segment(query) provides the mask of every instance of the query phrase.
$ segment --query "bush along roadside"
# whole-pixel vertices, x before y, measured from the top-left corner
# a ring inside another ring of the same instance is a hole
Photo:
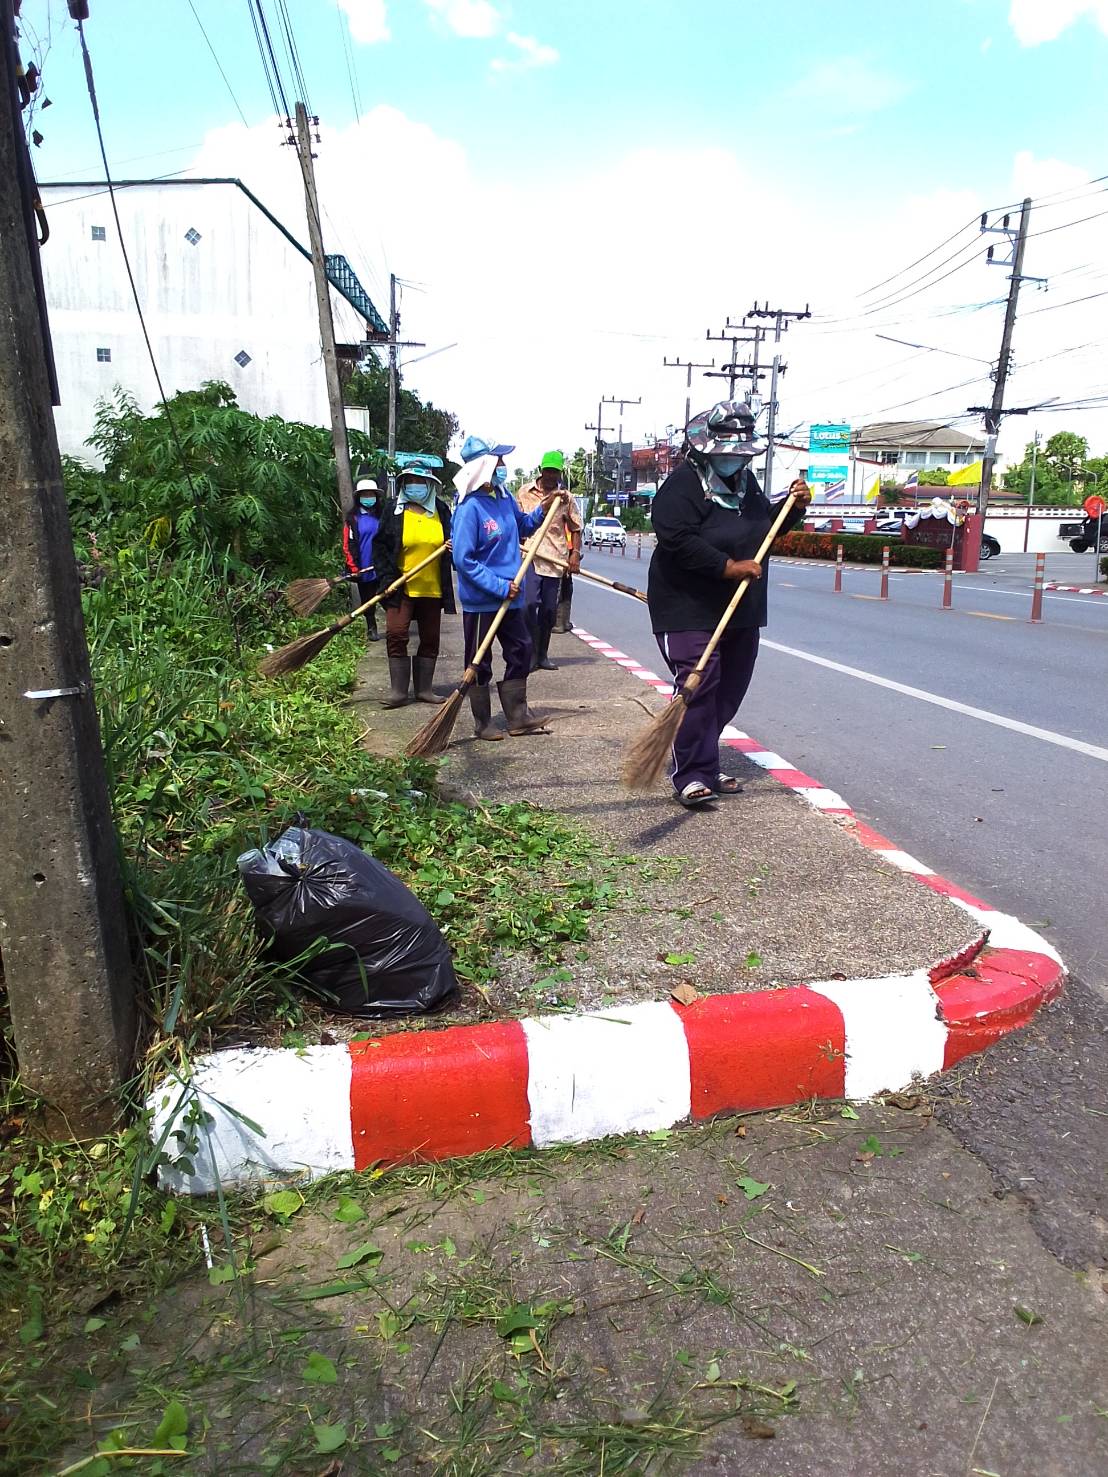
[[[880,564],[885,540],[871,535],[829,534],[792,531],[775,540],[773,551],[776,555],[835,561],[837,545],[843,546],[845,562],[874,564]],[[946,551],[939,549],[907,544],[896,538],[889,538],[891,562],[903,567],[930,569],[937,569],[943,566]]]
[[[136,1103],[165,1071],[186,1075],[193,1054],[227,1042],[318,1039],[324,1016],[298,989],[292,971],[265,958],[235,866],[237,854],[276,835],[302,811],[313,824],[358,841],[401,877],[424,902],[447,935],[460,981],[481,992],[501,951],[523,951],[551,964],[587,936],[589,920],[618,886],[619,862],[555,818],[524,804],[477,809],[438,796],[433,765],[375,758],[363,749],[360,719],[339,701],[352,687],[360,646],[354,634],[335,640],[318,659],[282,683],[265,682],[255,670],[266,643],[280,644],[302,629],[261,574],[239,568],[230,583],[203,549],[171,560],[142,547],[98,551],[83,599],[145,1009],[143,1050],[133,1088]],[[245,1211],[225,1202],[195,1205],[168,1201],[152,1186],[153,1153],[141,1120],[98,1142],[45,1146],[33,1135],[33,1105],[10,1079],[0,1108],[0,1286],[7,1375],[17,1386],[1,1437],[39,1459],[44,1414],[31,1393],[59,1340],[74,1337],[107,1304],[141,1291],[144,1301],[185,1269],[203,1268],[201,1226],[224,1263]]]

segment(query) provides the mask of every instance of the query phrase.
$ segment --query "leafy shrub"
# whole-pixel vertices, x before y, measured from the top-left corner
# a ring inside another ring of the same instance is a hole
[[[846,562],[880,564],[885,541],[879,536],[805,532],[795,530],[780,537],[775,541],[773,552],[779,555],[833,561],[836,557],[836,546],[842,544]],[[943,567],[945,551],[938,549],[908,544],[891,536],[887,541],[890,545],[892,561],[902,566],[930,569]]]

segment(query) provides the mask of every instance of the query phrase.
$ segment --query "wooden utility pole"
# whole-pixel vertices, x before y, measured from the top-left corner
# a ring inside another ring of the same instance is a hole
[[[309,237],[314,272],[320,332],[332,429],[332,438],[339,498],[343,514],[349,514],[354,508],[354,493],[342,392],[339,376],[329,282],[327,278],[308,116],[304,104],[296,102],[296,146],[304,181]]]
[[[0,107],[0,427],[0,808],[0,945],[22,1080],[47,1106],[46,1126],[60,1137],[86,1137],[109,1130],[120,1116],[120,1091],[132,1070],[137,1016],[120,872],[53,414],[33,203],[36,193],[17,93],[17,58],[11,5],[3,0],[0,63],[4,92]]]

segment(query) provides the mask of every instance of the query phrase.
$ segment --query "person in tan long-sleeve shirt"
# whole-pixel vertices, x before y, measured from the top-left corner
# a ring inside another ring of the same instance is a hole
[[[554,625],[566,566],[570,575],[579,572],[582,546],[582,522],[576,503],[569,498],[551,524],[537,550],[529,580],[526,603],[535,649],[533,669],[558,670],[549,656],[550,635]],[[523,512],[531,512],[551,493],[561,486],[564,472],[564,455],[559,451],[550,451],[543,456],[538,477],[522,487],[517,495],[517,500]]]

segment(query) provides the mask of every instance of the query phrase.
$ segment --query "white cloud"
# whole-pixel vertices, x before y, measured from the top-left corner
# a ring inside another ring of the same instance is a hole
[[[498,34],[502,18],[490,0],[424,0],[429,9],[437,15],[448,29],[460,37],[473,38],[488,38]]]
[[[904,81],[902,73],[882,70],[862,56],[843,56],[818,63],[784,90],[787,98],[812,110],[813,116],[853,116],[876,112],[898,101],[912,90],[912,84]]]
[[[1108,36],[1108,0],[1010,0],[1009,21],[1020,44],[1025,47],[1032,47],[1055,39],[1076,22],[1086,15],[1093,20],[1104,34]]]
[[[557,63],[559,59],[559,53],[555,48],[539,41],[534,37],[508,32],[504,39],[518,51],[516,56],[494,58],[490,63],[490,70],[501,72],[527,70]]]
[[[388,27],[385,0],[338,0],[340,7],[346,14],[351,38],[357,43],[369,45],[390,40],[390,32]]]
[[[708,146],[614,151],[597,165],[571,159],[557,176],[503,178],[493,162],[479,168],[460,143],[392,107],[367,111],[359,125],[323,129],[317,164],[326,248],[346,255],[379,309],[386,307],[389,269],[427,289],[402,296],[403,336],[452,349],[410,367],[404,382],[460,416],[463,429],[516,442],[519,465],[531,466],[550,445],[572,449],[586,442],[601,394],[642,395],[642,406],[627,406],[624,435],[639,441],[684,416],[685,372],[663,367],[663,356],[722,361],[728,345],[704,341],[705,330],[742,315],[755,296],[792,309],[811,301],[814,319],[794,326],[782,349],[789,368],[781,394],[784,423],[960,415],[991,392],[984,366],[877,340],[875,332],[990,360],[997,355],[1006,272],[985,266],[986,240],[976,239],[976,218],[984,205],[1055,194],[1087,181],[1091,169],[1021,153],[1000,189],[910,195],[889,184],[877,229],[873,212],[847,197],[821,210],[815,236],[808,201],[742,150]],[[1066,301],[1108,289],[1101,263],[1108,258],[1108,219],[1030,239],[1025,270],[1052,278],[1046,294],[1026,285],[1015,337],[1012,403],[1020,405],[1108,390],[1102,365],[1108,333],[1108,297],[1065,308]],[[274,148],[271,122],[249,130],[237,125],[211,133],[192,167],[198,174],[239,176],[301,241],[306,241],[302,185],[293,150]],[[664,201],[630,242],[626,230],[575,231],[572,222],[611,220],[614,200]],[[689,179],[713,181],[712,230],[691,229],[698,207],[672,207]],[[1100,448],[1108,444],[1108,416],[1043,415],[1041,430],[1077,429]],[[1085,198],[1035,211],[1032,232],[1094,214],[1099,200]],[[932,291],[919,293],[911,284],[957,245],[968,264]],[[892,274],[969,221],[959,241],[861,300],[851,295]],[[1005,422],[1000,451],[1017,457],[1037,424],[1034,416]],[[693,409],[722,396],[727,382],[694,376]],[[350,191],[367,157],[375,160],[373,192]],[[343,307],[337,329],[345,342],[362,336],[357,320]],[[428,230],[427,201],[438,202],[443,230]],[[859,319],[861,309],[902,295],[905,301]],[[996,305],[946,316],[935,311],[984,301]],[[488,201],[487,215],[475,214],[473,201]]]

